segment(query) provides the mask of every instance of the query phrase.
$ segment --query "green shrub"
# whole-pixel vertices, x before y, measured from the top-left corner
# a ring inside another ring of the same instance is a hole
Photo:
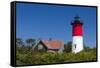
[[[21,65],[36,64],[47,64],[60,63],[73,62],[88,61],[96,61],[96,48],[90,49],[87,50],[89,51],[85,51],[85,50],[81,52],[75,54],[70,52],[69,53],[67,52],[60,53],[54,52],[56,53],[47,52],[38,51],[40,52],[34,52],[30,49],[32,48],[27,48],[27,47],[23,49],[23,48],[20,47],[20,48],[15,49],[17,50],[16,53],[16,61],[17,65]]]

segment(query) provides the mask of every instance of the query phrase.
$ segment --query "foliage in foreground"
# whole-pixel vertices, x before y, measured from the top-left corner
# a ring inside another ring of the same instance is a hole
[[[16,56],[16,61],[17,65],[22,65],[37,64],[46,64],[61,63],[73,62],[88,61],[96,61],[96,49],[95,48],[86,50],[87,51],[83,51],[81,52],[76,54],[72,53],[62,52],[64,53],[59,53],[55,52],[57,53],[43,52],[38,52],[40,51],[36,52],[33,52],[31,49],[31,47],[17,47],[16,51],[17,49],[16,53],[17,51]]]

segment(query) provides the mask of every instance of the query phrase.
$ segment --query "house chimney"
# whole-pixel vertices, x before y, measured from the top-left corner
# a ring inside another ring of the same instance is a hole
[[[49,38],[49,41],[53,40],[51,39],[53,38]]]

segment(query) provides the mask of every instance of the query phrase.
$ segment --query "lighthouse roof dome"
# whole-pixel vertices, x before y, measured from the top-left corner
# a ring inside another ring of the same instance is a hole
[[[79,16],[78,15],[73,18],[75,19],[71,22],[72,26],[74,24],[79,24],[83,25],[83,23],[81,21]]]

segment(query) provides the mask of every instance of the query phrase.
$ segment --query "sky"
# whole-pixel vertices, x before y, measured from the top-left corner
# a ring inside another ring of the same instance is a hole
[[[23,38],[21,39],[25,40],[29,38],[33,38],[37,39],[40,38],[44,40],[49,40],[47,39],[52,38],[54,40],[60,40],[64,42],[65,43],[69,42],[67,41],[72,41],[72,28],[71,23],[74,19],[75,16],[78,15],[80,16],[80,19],[83,23],[83,40],[86,45],[90,47],[95,47],[96,45],[96,8],[92,7],[88,7],[72,6],[68,6],[54,5],[38,4],[19,3],[17,3],[16,6],[16,37],[19,38]]]

